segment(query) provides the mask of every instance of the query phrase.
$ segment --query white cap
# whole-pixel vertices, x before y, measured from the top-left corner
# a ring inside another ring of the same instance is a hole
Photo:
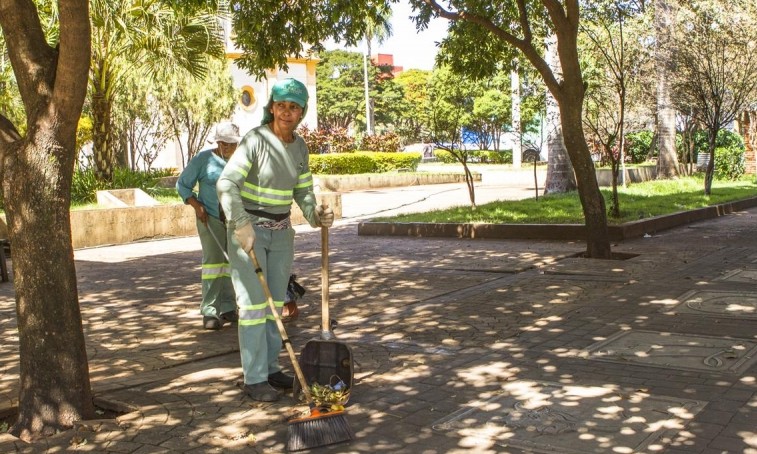
[[[235,143],[233,144],[239,143],[241,139],[238,126],[230,122],[221,122],[216,127],[215,134],[212,141],[214,142]]]

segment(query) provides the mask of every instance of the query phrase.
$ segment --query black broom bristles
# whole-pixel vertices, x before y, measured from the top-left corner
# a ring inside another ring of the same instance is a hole
[[[288,434],[287,449],[290,453],[352,440],[356,437],[347,420],[343,411],[334,411],[291,420],[288,423]]]

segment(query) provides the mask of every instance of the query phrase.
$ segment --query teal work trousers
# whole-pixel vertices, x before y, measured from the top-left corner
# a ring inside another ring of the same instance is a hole
[[[224,254],[227,238],[225,225],[219,219],[209,216],[207,225],[196,219],[197,227],[202,249],[202,301],[200,307],[200,313],[204,316],[214,317],[218,318],[221,314],[236,310],[235,295],[230,275],[230,266]],[[210,228],[218,241],[211,236]]]
[[[232,231],[228,235],[230,247],[231,276],[236,295],[239,312],[238,332],[241,361],[245,384],[251,385],[267,381],[269,375],[281,370],[278,359],[282,348],[282,339],[277,327],[266,296],[249,256],[241,249]],[[272,230],[254,226],[255,235],[254,252],[261,268],[279,315],[281,314],[294,256],[294,229]]]

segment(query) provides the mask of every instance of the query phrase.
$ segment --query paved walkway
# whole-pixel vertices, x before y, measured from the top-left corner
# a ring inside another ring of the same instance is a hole
[[[339,339],[349,344],[355,359],[355,384],[347,413],[357,438],[352,442],[312,451],[347,453],[520,453],[525,452],[590,453],[757,453],[757,209],[614,245],[628,260],[601,261],[578,258],[584,247],[582,243],[367,237],[357,237],[355,221],[367,213],[357,211],[331,229],[331,303]],[[191,237],[75,251],[93,387],[100,407],[129,412],[115,420],[89,421],[71,430],[30,446],[0,435],[0,452],[110,452],[129,453],[284,452],[287,417],[301,410],[289,395],[272,404],[258,404],[246,398],[238,387],[241,377],[235,328],[228,326],[218,332],[204,331],[199,316],[199,241]],[[318,334],[320,291],[320,238],[316,230],[299,226],[295,269],[306,289],[300,320],[288,326],[296,351]],[[12,285],[0,284],[0,409],[14,405],[18,374]]]

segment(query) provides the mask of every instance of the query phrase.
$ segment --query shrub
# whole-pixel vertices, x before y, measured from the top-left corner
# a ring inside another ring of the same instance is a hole
[[[355,141],[344,128],[336,128],[309,130],[305,127],[300,127],[297,132],[303,139],[308,147],[309,154],[339,153],[352,152],[356,150],[356,145]]]
[[[329,153],[331,154],[311,155],[309,163],[311,172],[315,174],[329,174],[333,175],[348,174],[370,173],[375,171],[376,166],[374,161],[368,154],[362,153],[351,153],[347,154]]]
[[[413,171],[417,170],[418,165],[421,161],[422,157],[420,153],[406,152],[408,153],[398,153],[394,152],[384,153],[377,153],[373,152],[371,156],[375,163],[377,172],[387,172],[395,170],[409,170]]]
[[[96,202],[96,193],[101,190],[139,188],[152,196],[161,195],[172,189],[159,188],[157,184],[160,178],[175,175],[175,169],[157,169],[149,171],[134,171],[122,168],[115,168],[112,182],[103,182],[96,179],[94,169],[76,170],[73,176],[71,194],[71,204],[87,204]]]
[[[512,163],[512,150],[500,151],[500,152],[488,150],[474,150],[472,151],[468,151],[468,162],[476,162],[496,164],[501,164]],[[448,164],[453,163],[458,163],[459,161],[455,158],[453,154],[446,150],[436,149],[438,150],[434,150],[434,155],[438,160],[440,162]]]
[[[745,155],[743,147],[735,146],[719,147],[715,149],[715,157],[714,178],[721,180],[738,180],[745,172]]]
[[[359,149],[376,152],[397,152],[401,151],[401,141],[399,136],[391,131],[380,135],[367,135],[363,137]]]
[[[732,148],[732,147],[744,149],[744,143],[742,138],[739,134],[726,130],[720,130],[716,139],[716,143],[715,144],[716,148]],[[695,154],[703,153],[707,153],[709,148],[708,139],[708,132],[704,130],[701,130],[694,133]],[[697,159],[695,155],[695,160]]]
[[[71,202],[74,204],[84,204],[96,202],[96,191],[106,189],[104,183],[97,180],[94,169],[86,169],[84,170],[76,170],[73,176],[71,192]]]
[[[421,160],[421,153],[399,153],[357,152],[346,154],[310,155],[310,169],[313,174],[345,175],[367,173],[386,172],[401,169],[417,170],[417,167]]]
[[[632,163],[641,163],[647,160],[648,157],[653,149],[653,145],[652,141],[654,136],[653,132],[648,130],[644,130],[627,134],[625,137],[625,152],[627,159],[630,159]]]
[[[495,151],[491,150],[478,150],[470,152],[470,155],[476,158],[480,163],[503,164],[512,163],[512,150]]]
[[[436,149],[433,153],[439,162],[450,164],[448,163],[457,163],[457,160],[449,151]]]

